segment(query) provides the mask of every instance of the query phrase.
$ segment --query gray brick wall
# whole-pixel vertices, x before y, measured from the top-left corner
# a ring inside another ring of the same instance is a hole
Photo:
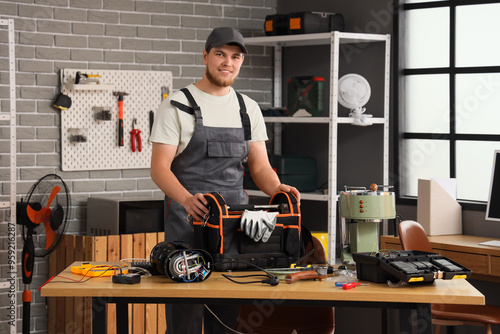
[[[244,36],[263,36],[263,24],[265,16],[276,12],[276,0],[192,0],[188,1],[80,0],[0,0],[0,18],[15,20],[17,103],[17,193],[19,198],[25,195],[36,180],[49,173],[57,173],[65,180],[71,193],[73,206],[68,229],[69,233],[82,234],[86,232],[86,203],[89,196],[132,197],[162,197],[161,193],[150,178],[148,169],[129,170],[65,172],[61,170],[60,111],[51,106],[53,99],[59,91],[59,73],[61,68],[131,70],[171,70],[174,76],[173,85],[176,90],[199,79],[204,72],[201,54],[205,39],[213,27],[228,25],[239,29]],[[264,105],[270,105],[272,100],[272,56],[267,48],[252,47],[252,55],[247,56],[245,67],[235,87],[244,93],[256,98]],[[3,111],[8,109],[8,83],[7,38],[6,29],[0,30],[0,104]],[[31,333],[48,333],[45,299],[38,296],[32,301]],[[0,270],[1,278],[7,278],[7,270],[4,265],[8,249],[6,238],[8,212],[0,209]],[[48,279],[47,258],[36,259],[35,276],[31,289],[35,290]],[[0,333],[8,332],[7,313],[8,300],[5,289],[0,291]],[[8,175],[8,155],[8,142],[0,142],[0,174],[3,181]],[[3,182],[1,189],[4,196],[9,192],[9,182]],[[18,261],[21,256],[22,240],[18,238]],[[8,137],[8,131],[2,130],[1,141]],[[18,317],[22,315],[20,295]],[[22,325],[18,320],[18,333]],[[19,291],[24,288],[20,282]]]

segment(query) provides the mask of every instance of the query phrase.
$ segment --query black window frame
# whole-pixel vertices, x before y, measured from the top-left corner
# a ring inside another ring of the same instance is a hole
[[[472,141],[500,141],[500,135],[488,134],[462,134],[456,133],[455,121],[456,117],[456,92],[455,87],[456,75],[463,74],[500,73],[500,66],[457,67],[455,62],[456,30],[456,8],[460,6],[469,5],[495,4],[499,1],[488,0],[484,1],[464,0],[455,0],[414,3],[407,4],[405,0],[395,0],[394,21],[394,44],[396,55],[394,59],[394,100],[394,121],[396,141],[394,145],[394,165],[395,177],[394,182],[397,195],[397,203],[402,204],[416,205],[416,197],[401,195],[403,173],[401,169],[400,150],[401,140],[414,139],[445,140],[449,142],[450,148],[449,156],[450,178],[455,178],[457,169],[456,160],[456,143],[463,140]],[[449,8],[450,13],[449,62],[449,67],[409,69],[402,68],[404,53],[404,43],[402,43],[404,24],[404,18],[406,11],[418,9],[427,9],[430,8]],[[404,86],[404,76],[409,75],[427,75],[430,74],[449,74],[449,96],[450,114],[449,133],[405,133],[401,127],[401,117],[405,117],[403,104],[405,95]],[[470,201],[458,200],[464,209],[477,210],[486,210],[486,201]]]

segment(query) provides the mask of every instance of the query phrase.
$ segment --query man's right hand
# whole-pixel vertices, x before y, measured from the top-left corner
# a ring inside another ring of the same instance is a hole
[[[197,193],[187,199],[183,204],[183,206],[188,214],[192,216],[197,221],[203,221],[204,216],[209,213],[209,209],[207,208],[208,202],[205,198],[203,194]]]

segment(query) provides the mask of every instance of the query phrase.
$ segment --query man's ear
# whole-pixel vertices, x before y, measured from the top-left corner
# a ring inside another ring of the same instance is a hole
[[[207,65],[207,61],[208,53],[206,50],[203,50],[203,55],[202,53],[203,60],[205,65]]]

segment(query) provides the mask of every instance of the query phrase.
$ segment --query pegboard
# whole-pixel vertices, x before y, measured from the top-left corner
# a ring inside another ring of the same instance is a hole
[[[152,145],[148,140],[150,133],[150,127],[149,123],[150,111],[156,112],[163,97],[162,87],[166,87],[172,93],[172,73],[168,71],[129,71],[61,69],[61,91],[69,96],[73,102],[68,110],[61,110],[61,141],[62,167],[63,171],[149,168],[152,149]],[[123,99],[123,118],[124,146],[118,146],[118,98],[113,92],[124,92],[129,93]],[[136,140],[136,152],[131,151],[131,132],[134,118],[136,121],[135,128],[141,131],[142,151],[138,152]],[[90,77],[95,76],[99,83],[92,82],[75,85],[77,71]],[[97,112],[106,117],[96,117]]]

